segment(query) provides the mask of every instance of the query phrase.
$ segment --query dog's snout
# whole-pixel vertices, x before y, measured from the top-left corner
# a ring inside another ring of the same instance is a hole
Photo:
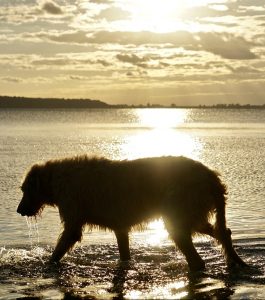
[[[20,204],[17,208],[17,213],[21,214],[22,213],[21,209],[21,205]]]
[[[22,203],[20,203],[17,208],[17,213],[22,214],[20,215],[25,216],[25,213],[23,213]]]

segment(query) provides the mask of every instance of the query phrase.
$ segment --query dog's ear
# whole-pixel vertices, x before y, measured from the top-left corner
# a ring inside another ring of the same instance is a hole
[[[34,165],[29,172],[25,181],[25,186],[28,191],[30,189],[31,191],[38,192],[40,188],[40,172],[39,167],[38,165]]]
[[[49,167],[46,163],[46,165],[34,165],[29,173],[29,181],[30,181],[28,185],[31,190],[39,196],[44,197],[46,201],[51,200],[52,195],[51,194],[51,173],[49,169]]]

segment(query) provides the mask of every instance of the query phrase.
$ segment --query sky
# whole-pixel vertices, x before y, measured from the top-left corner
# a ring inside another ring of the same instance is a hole
[[[218,103],[265,104],[265,0],[76,0],[0,0],[0,94],[14,96],[79,98],[99,99],[110,104],[140,104],[213,105]]]

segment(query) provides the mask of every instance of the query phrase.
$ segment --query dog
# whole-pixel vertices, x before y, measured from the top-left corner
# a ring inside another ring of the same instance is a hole
[[[45,205],[58,207],[60,216],[64,229],[58,240],[57,244],[51,257],[51,262],[59,262],[68,250],[72,248],[77,241],[81,241],[83,229],[87,226],[113,230],[116,236],[121,261],[130,260],[129,239],[129,232],[135,228],[144,227],[152,220],[162,217],[169,235],[186,258],[190,270],[200,270],[205,268],[205,264],[192,243],[192,236],[197,233],[206,234],[216,239],[222,246],[228,264],[241,265],[246,265],[233,248],[230,229],[226,227],[225,209],[227,190],[225,185],[221,182],[219,174],[197,161],[184,157],[164,157],[142,158],[134,160],[110,160],[105,158],[91,157],[85,155],[68,158],[48,161],[46,163],[33,165],[27,174],[22,185],[23,197],[16,211],[23,216],[35,216],[40,214]],[[215,224],[210,222],[215,216]]]

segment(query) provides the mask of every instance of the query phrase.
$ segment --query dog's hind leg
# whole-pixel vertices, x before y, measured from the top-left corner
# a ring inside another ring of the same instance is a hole
[[[243,266],[247,266],[247,265],[238,255],[233,246],[231,236],[231,230],[228,228],[221,230],[218,227],[216,233],[216,238],[219,243],[221,243],[222,247],[223,248],[227,263],[230,266],[238,265]]]
[[[230,229],[226,227],[225,210],[225,206],[224,202],[220,201],[217,203],[216,210],[216,217],[215,232],[215,236],[218,242],[221,244],[225,254],[228,265],[232,266],[236,264],[239,265],[243,266],[247,266],[247,264],[239,257],[234,248],[232,242],[231,234],[231,230]]]
[[[182,232],[181,234],[177,234],[172,237],[175,243],[184,255],[188,263],[190,270],[195,271],[201,270],[205,268],[205,264],[204,262],[196,250],[192,242],[191,233],[187,232]]]
[[[179,249],[184,255],[186,259],[189,266],[190,270],[195,271],[201,270],[205,268],[205,264],[204,262],[196,250],[194,246],[192,241],[191,232],[186,226],[181,226],[178,221],[178,224],[173,225],[169,222],[165,220],[165,225],[171,237]]]
[[[129,242],[129,238],[128,231],[126,230],[116,230],[114,231],[117,239],[118,249],[119,249],[120,257],[121,260],[124,261],[130,260],[130,255]]]
[[[213,225],[207,222],[208,223],[206,223],[198,228],[197,231],[199,233],[208,235],[214,238],[215,238],[215,230]]]
[[[74,228],[66,227],[60,237],[55,248],[50,260],[50,262],[59,262],[61,259],[70,248],[72,248],[77,241],[81,241],[82,235],[82,226],[79,226]]]

